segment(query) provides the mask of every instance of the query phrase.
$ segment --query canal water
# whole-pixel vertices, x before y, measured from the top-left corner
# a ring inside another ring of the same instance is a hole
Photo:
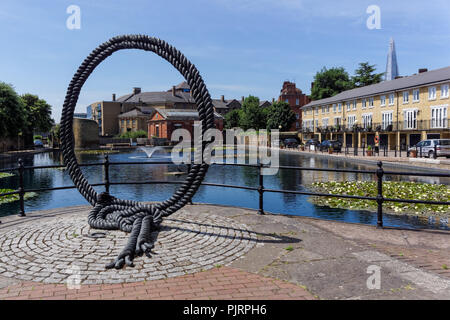
[[[264,193],[264,209],[269,212],[375,225],[377,214],[373,212],[320,207],[309,202],[308,196],[276,193]],[[132,150],[110,155],[110,162],[126,161],[139,162],[145,161],[149,164],[110,166],[110,182],[162,180],[167,181],[185,180],[185,176],[170,173],[186,170],[185,166],[150,164],[155,161],[170,161],[170,156],[163,151],[155,153],[152,158],[148,158],[142,150]],[[374,174],[345,173],[287,170],[279,170],[278,174],[264,177],[264,187],[272,189],[295,190],[299,191],[306,190],[311,183],[318,181],[350,181],[355,180],[372,181],[376,178]],[[202,186],[195,195],[194,202],[244,207],[258,209],[258,193],[254,191],[208,186]],[[258,172],[256,168],[213,165],[208,171],[205,181],[214,183],[247,186],[258,186]],[[119,198],[141,201],[159,201],[167,199],[176,189],[178,185],[123,185],[110,187],[110,193]],[[25,210],[31,211],[88,204],[76,189],[42,192],[36,197],[26,201]],[[375,166],[339,160],[308,156],[292,153],[280,153],[280,165],[319,168],[339,168],[365,170],[375,170]],[[25,171],[25,184],[27,189],[48,188],[74,185],[67,173],[58,169],[41,169]],[[384,215],[384,225],[389,226],[411,228],[433,228],[448,229],[448,225],[422,218],[391,215]],[[50,152],[23,157],[26,166],[54,165],[63,163],[61,152]],[[403,180],[434,183],[450,184],[450,179],[446,178],[395,176],[387,176],[386,180]],[[103,168],[99,166],[81,168],[91,184],[102,183],[104,178]],[[16,214],[20,211],[18,202],[0,205],[0,216]],[[79,163],[103,162],[103,155],[77,154]],[[18,175],[12,177],[0,179],[0,188],[16,189],[18,185]],[[0,162],[0,168],[16,166],[16,163]],[[104,187],[95,187],[98,192],[104,191]],[[388,169],[392,171],[402,171],[402,169]]]

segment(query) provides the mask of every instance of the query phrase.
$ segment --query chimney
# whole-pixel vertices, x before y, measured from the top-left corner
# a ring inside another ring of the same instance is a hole
[[[418,71],[419,74],[423,73],[428,72],[428,69],[426,68],[420,68]]]
[[[275,103],[275,98],[272,98],[272,104]]]
[[[241,104],[243,104],[245,99],[243,95],[241,98]]]
[[[133,94],[137,94],[141,93],[141,88],[139,87],[134,87],[133,90]]]
[[[116,101],[116,95],[114,92],[112,95],[112,100],[113,102]]]
[[[221,102],[225,102],[224,95],[221,95]]]
[[[175,93],[176,89],[175,88],[177,87],[173,86],[172,87],[172,95],[175,96]]]

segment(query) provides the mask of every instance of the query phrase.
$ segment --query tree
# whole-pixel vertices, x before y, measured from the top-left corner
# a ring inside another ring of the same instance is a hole
[[[244,130],[253,129],[257,130],[266,128],[266,114],[263,107],[262,109],[260,106],[259,98],[252,96],[248,96],[250,97],[245,98],[243,105],[239,112],[239,126]]]
[[[26,122],[24,110],[24,105],[22,100],[15,91],[12,86],[3,82],[0,82],[0,137],[15,137],[24,130],[26,126]]]
[[[314,83],[311,92],[311,96],[312,100],[318,100],[326,98],[331,97],[339,93],[353,88],[353,84],[348,74],[343,67],[337,67],[329,69],[323,67],[321,71],[317,72],[314,78]]]
[[[281,102],[276,102],[271,105],[268,109],[267,116],[267,129],[280,129],[280,131],[288,131],[293,123],[296,121],[296,115],[291,109],[288,103],[283,101]]]
[[[234,109],[226,114],[225,117],[225,128],[230,129],[234,128],[239,126],[239,120],[240,118],[238,109]]]
[[[352,82],[354,87],[362,87],[378,83],[382,81],[382,77],[385,73],[375,73],[376,69],[375,70],[375,65],[369,65],[369,62],[364,62],[359,64],[359,68],[355,71],[355,76],[352,77]]]
[[[27,120],[28,124],[27,132],[31,133],[36,132],[46,132],[50,131],[54,124],[54,121],[51,117],[51,106],[45,100],[41,99],[36,95],[29,94],[25,94],[21,96],[24,103],[26,115]]]

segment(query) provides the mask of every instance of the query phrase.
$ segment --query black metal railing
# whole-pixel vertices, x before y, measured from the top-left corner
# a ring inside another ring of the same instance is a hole
[[[380,161],[376,170],[335,169],[327,168],[313,168],[290,166],[278,166],[280,170],[314,171],[365,174],[375,174],[377,181],[377,197],[358,196],[342,194],[330,194],[305,191],[274,189],[265,188],[263,170],[267,166],[262,164],[216,163],[211,165],[234,166],[249,167],[258,169],[258,186],[256,187],[223,184],[207,182],[202,182],[202,186],[220,187],[254,191],[258,192],[259,196],[258,214],[264,215],[264,193],[278,193],[324,197],[328,197],[363,200],[371,200],[377,202],[377,228],[383,228],[383,203],[388,202],[425,204],[432,205],[450,205],[450,202],[385,198],[383,195],[383,177],[387,175],[414,176],[420,176],[450,178],[450,174],[429,172],[431,173],[384,171],[382,162]],[[28,192],[43,192],[48,191],[72,189],[77,188],[74,186],[66,186],[36,189],[26,189],[24,185],[24,171],[29,170],[50,169],[65,168],[65,165],[25,166],[22,159],[18,159],[18,167],[0,169],[0,172],[11,172],[18,171],[19,175],[19,186],[17,190],[10,192],[0,194],[0,197],[4,196],[17,194],[19,195],[20,209],[19,216],[25,217],[25,194]],[[115,185],[169,184],[181,184],[185,181],[168,181],[164,180],[115,182],[110,181],[109,168],[114,165],[146,165],[173,164],[173,162],[167,161],[143,162],[110,162],[108,156],[106,155],[103,162],[84,164],[79,164],[80,167],[97,166],[103,166],[104,170],[104,179],[103,183],[91,184],[93,186],[104,186],[106,192],[109,192],[110,186]],[[191,164],[187,164],[188,170]]]

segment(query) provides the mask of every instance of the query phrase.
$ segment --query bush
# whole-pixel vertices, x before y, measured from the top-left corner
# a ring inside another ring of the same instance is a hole
[[[147,132],[143,130],[139,130],[137,131],[129,131],[125,133],[119,135],[118,137],[121,138],[135,139],[138,138],[147,138]]]
[[[33,140],[42,140],[42,136],[40,135],[34,135],[33,138]]]

